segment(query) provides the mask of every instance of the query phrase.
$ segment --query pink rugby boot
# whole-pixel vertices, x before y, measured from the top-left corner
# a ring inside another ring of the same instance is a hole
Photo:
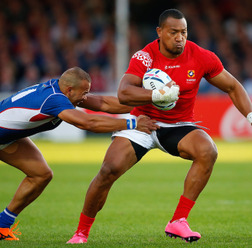
[[[200,233],[196,232],[194,232],[191,230],[187,221],[185,218],[181,218],[181,219],[175,221],[171,223],[172,222],[168,222],[167,227],[166,225],[165,231],[166,235],[167,235],[172,238],[173,237],[179,237],[187,242],[191,242],[196,241],[201,238],[201,237]]]
[[[77,231],[73,236],[67,243],[68,244],[76,244],[83,243],[87,243],[87,239],[85,235],[80,232],[77,233]]]

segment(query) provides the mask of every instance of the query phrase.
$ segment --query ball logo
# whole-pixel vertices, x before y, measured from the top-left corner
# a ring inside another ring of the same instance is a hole
[[[188,77],[191,78],[195,77],[195,71],[193,70],[188,70]]]
[[[156,87],[154,82],[150,82],[150,85],[153,91],[154,89],[155,91]]]

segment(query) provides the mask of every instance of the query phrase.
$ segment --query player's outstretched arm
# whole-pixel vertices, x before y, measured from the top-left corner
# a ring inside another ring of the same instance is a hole
[[[68,109],[63,111],[57,116],[61,119],[81,129],[86,130],[97,133],[104,133],[128,129],[136,129],[143,132],[150,134],[152,130],[156,130],[160,127],[155,124],[156,122],[155,120],[151,120],[148,116],[139,116],[136,120],[128,119],[120,119],[99,115],[87,114],[79,110],[73,109]]]
[[[103,96],[99,95],[87,94],[87,99],[84,101],[79,105],[77,106],[95,111],[100,111],[109,113],[113,114],[117,114],[128,113],[132,110],[133,107],[122,104],[121,105],[117,97],[111,96]]]
[[[228,72],[224,69],[221,73],[214,77],[208,80],[211,84],[217,87],[227,93],[238,110],[247,118],[248,114],[252,112],[252,104],[250,99],[247,93],[244,88],[239,82],[236,78],[235,78]],[[251,120],[250,123],[252,122]]]

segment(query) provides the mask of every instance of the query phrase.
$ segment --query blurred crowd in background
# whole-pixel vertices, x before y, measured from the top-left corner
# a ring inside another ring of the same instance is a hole
[[[0,92],[15,91],[33,84],[45,81],[50,78],[56,78],[66,69],[77,65],[90,73],[92,80],[92,92],[116,92],[118,83],[115,79],[115,0],[63,0],[59,1],[45,0],[0,0]],[[129,36],[130,56],[157,37],[155,29],[158,24],[158,17],[165,9],[176,8],[182,11],[186,17],[188,24],[188,39],[194,41],[199,45],[214,52],[218,55],[226,69],[230,72],[244,85],[248,92],[252,95],[252,0],[171,0],[167,1],[155,0],[130,0],[130,25]],[[213,93],[220,92],[203,80],[199,91]]]

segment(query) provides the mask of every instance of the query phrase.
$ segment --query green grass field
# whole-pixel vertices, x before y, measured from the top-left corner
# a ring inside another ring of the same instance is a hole
[[[133,168],[119,179],[113,187],[103,210],[98,214],[90,234],[88,244],[66,245],[66,241],[71,237],[76,229],[88,185],[99,169],[110,140],[107,136],[101,139],[95,138],[89,138],[81,144],[55,144],[48,142],[36,142],[54,172],[54,178],[40,197],[22,212],[18,218],[20,220],[19,227],[22,234],[17,242],[0,241],[0,247],[45,248],[79,247],[108,248],[131,247],[153,247],[157,248],[166,247],[223,247],[233,248],[244,247],[252,247],[252,142],[227,143],[218,141],[219,157],[210,180],[207,186],[200,196],[188,219],[192,229],[201,233],[202,237],[198,242],[186,243],[178,239],[172,239],[165,236],[164,229],[176,206],[183,189],[183,182],[190,165],[190,161],[185,161],[179,158],[174,158],[158,150],[154,150],[149,153]],[[22,173],[0,162],[0,212],[7,205],[23,177]]]

